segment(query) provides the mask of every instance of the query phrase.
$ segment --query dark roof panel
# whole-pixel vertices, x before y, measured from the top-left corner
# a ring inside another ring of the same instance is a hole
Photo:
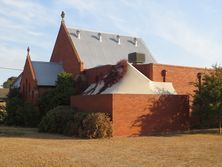
[[[35,73],[37,81],[37,85],[40,86],[55,86],[58,74],[64,71],[62,64],[56,63],[48,62],[32,61],[32,63]]]

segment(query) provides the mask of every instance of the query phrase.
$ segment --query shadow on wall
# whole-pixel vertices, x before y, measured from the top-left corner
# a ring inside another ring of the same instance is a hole
[[[140,129],[139,133],[134,135],[149,135],[164,134],[168,134],[174,132],[179,132],[190,129],[189,128],[189,98],[185,96],[171,96],[173,95],[167,96],[163,95],[158,98],[153,98],[151,101],[149,98],[147,102],[148,104],[146,108],[144,108],[144,113],[148,113],[140,116],[133,122],[132,127],[136,127]]]

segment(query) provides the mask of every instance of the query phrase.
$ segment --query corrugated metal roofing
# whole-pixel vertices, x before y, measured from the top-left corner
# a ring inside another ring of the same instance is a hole
[[[16,79],[12,85],[11,87],[14,88],[19,88],[20,86],[22,76],[22,72]]]
[[[145,59],[145,63],[156,63],[155,59],[154,59],[146,46],[141,38],[137,38],[137,46],[135,46],[134,37],[124,36],[120,36],[120,44],[118,44],[117,38],[117,34],[115,34],[101,33],[102,37],[102,41],[100,42],[98,35],[99,32],[97,32],[82,30],[78,29],[80,32],[80,39],[78,39],[77,34],[77,29],[68,28],[71,38],[80,56],[80,59],[83,61],[85,70],[86,69],[107,64],[115,64],[119,61],[123,59],[128,59],[128,54],[134,52],[144,53],[146,57]]]
[[[62,64],[56,63],[48,62],[32,61],[32,63],[35,73],[37,81],[37,85],[42,86],[55,86],[58,74],[64,71]]]

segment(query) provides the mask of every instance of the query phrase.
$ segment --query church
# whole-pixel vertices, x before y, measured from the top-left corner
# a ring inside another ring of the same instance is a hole
[[[96,112],[105,112],[111,115],[113,127],[113,135],[118,136],[127,135],[125,136],[144,135],[158,133],[166,133],[176,131],[188,130],[190,126],[190,106],[195,88],[193,83],[201,83],[201,76],[206,70],[205,68],[189,67],[165,64],[161,64],[157,62],[144,42],[142,38],[118,34],[92,31],[67,27],[64,20],[65,14],[63,11],[61,17],[61,24],[53,50],[49,62],[33,61],[30,55],[30,48],[27,49],[27,56],[23,71],[14,83],[12,87],[18,88],[25,99],[30,102],[36,105],[39,97],[45,92],[55,87],[58,73],[67,72],[72,74],[74,79],[81,79],[86,81],[88,85],[82,93],[71,97],[71,106],[76,107],[83,111]]]

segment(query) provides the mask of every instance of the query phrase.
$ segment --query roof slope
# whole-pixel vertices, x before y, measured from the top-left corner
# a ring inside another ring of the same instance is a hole
[[[62,64],[56,63],[48,62],[32,61],[32,63],[35,73],[37,81],[37,85],[40,86],[55,86],[58,74],[64,71]]]
[[[125,36],[120,36],[120,44],[118,44],[117,39],[117,34],[115,34],[101,33],[102,37],[102,42],[100,42],[98,36],[98,32],[88,31],[84,30],[80,30],[78,29],[80,32],[80,39],[78,39],[77,34],[77,29],[74,29],[68,28],[68,31],[73,42],[79,54],[81,59],[84,63],[84,68],[86,69],[91,68],[102,65],[109,64],[115,64],[119,61],[123,59],[128,59],[128,54],[134,52],[144,53],[146,57],[145,63],[156,63],[155,59],[154,59],[146,46],[141,38],[137,38],[137,46],[135,46],[133,39],[133,37]]]
[[[16,79],[13,83],[11,87],[12,88],[19,88],[20,86],[22,76],[22,72]]]
[[[106,88],[103,92],[99,93],[101,89],[104,85],[104,82],[102,81],[98,84],[95,83],[90,85],[84,92],[83,94],[87,95],[100,94],[176,94],[176,92],[171,82],[156,82],[152,81],[149,79],[134,67],[130,64],[128,62],[128,68],[126,73],[121,80],[110,87]]]

